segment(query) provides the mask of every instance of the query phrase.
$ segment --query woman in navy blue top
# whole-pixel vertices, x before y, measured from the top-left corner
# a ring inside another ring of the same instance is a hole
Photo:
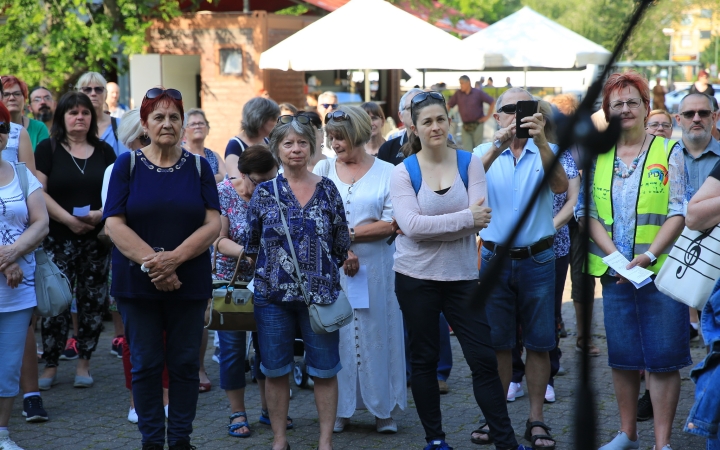
[[[320,425],[319,450],[330,450],[332,446],[332,432],[337,408],[338,394],[337,374],[341,368],[339,352],[339,331],[316,335],[310,325],[308,308],[295,276],[295,266],[290,255],[290,244],[294,248],[306,290],[313,303],[330,304],[337,300],[340,289],[340,269],[353,276],[358,269],[358,257],[349,254],[350,236],[341,195],[332,181],[307,171],[307,163],[315,152],[315,130],[306,115],[281,116],[270,136],[270,150],[283,165],[284,173],[276,178],[280,207],[275,199],[275,189],[272,181],[260,183],[252,195],[247,214],[247,230],[244,246],[247,254],[256,261],[254,301],[260,351],[262,356],[261,370],[266,376],[266,395],[274,437],[273,450],[289,449],[286,437],[286,420],[289,403],[289,387],[288,374],[294,365],[293,346],[297,326],[301,330],[306,352],[305,361],[308,374],[314,378],[314,391]],[[288,243],[280,215],[285,216],[293,243]]]
[[[178,90],[154,88],[146,93],[140,110],[142,126],[152,142],[148,147],[120,155],[113,169],[105,207],[106,229],[114,244],[111,294],[115,297],[122,316],[133,365],[132,389],[144,450],[161,450],[165,442],[165,417],[162,400],[161,380],[163,368],[166,363],[170,381],[167,441],[172,450],[190,450],[190,435],[195,414],[199,384],[199,351],[206,307],[212,288],[210,256],[208,249],[220,232],[219,200],[212,170],[205,159],[191,154],[177,146],[182,135],[183,115],[182,97]]]

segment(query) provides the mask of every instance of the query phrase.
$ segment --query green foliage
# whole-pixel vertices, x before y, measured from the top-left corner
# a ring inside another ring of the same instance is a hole
[[[288,15],[297,16],[305,14],[310,10],[307,6],[303,5],[298,5],[289,7],[279,11],[275,12],[275,14],[282,15]]]
[[[61,93],[81,74],[87,71],[98,71],[114,68],[116,64],[113,57],[120,53],[127,55],[143,52],[146,45],[146,32],[154,19],[168,21],[180,15],[179,2],[172,0],[104,0],[101,5],[81,0],[0,0],[0,9],[3,13],[5,23],[0,26],[0,73],[17,75],[31,86],[42,84]]]

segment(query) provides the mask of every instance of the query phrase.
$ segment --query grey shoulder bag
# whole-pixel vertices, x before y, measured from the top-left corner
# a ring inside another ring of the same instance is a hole
[[[274,193],[290,250],[295,269],[295,277],[308,307],[311,326],[313,331],[317,334],[324,334],[333,332],[350,323],[353,317],[353,310],[345,293],[341,289],[336,301],[332,304],[322,305],[312,303],[308,295],[301,271],[297,260],[289,230],[282,208],[279,198],[277,178],[273,178]]]

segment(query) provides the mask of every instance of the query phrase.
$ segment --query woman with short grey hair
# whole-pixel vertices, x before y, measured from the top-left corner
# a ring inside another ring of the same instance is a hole
[[[258,144],[268,144],[268,137],[275,126],[277,120],[280,115],[280,109],[276,102],[272,100],[259,97],[255,97],[246,103],[243,108],[240,133],[236,136],[230,139],[225,151],[225,163],[228,174],[231,178],[241,176],[237,168],[239,156],[244,150],[250,146]]]
[[[300,328],[306,352],[305,361],[308,374],[314,378],[314,390],[320,428],[318,450],[330,450],[338,397],[337,374],[341,368],[339,349],[339,331],[319,335],[312,330],[304,292],[314,304],[325,305],[335,303],[340,292],[340,268],[353,274],[358,270],[358,258],[349,254],[350,238],[342,198],[334,182],[307,171],[307,164],[315,150],[315,131],[308,117],[302,115],[280,117],[270,136],[271,153],[283,164],[284,172],[272,181],[260,182],[252,195],[247,213],[247,230],[244,241],[246,253],[255,263],[254,313],[258,330],[258,341],[262,358],[260,369],[266,377],[266,395],[274,437],[273,450],[289,449],[286,434],[286,421],[289,404],[289,375],[294,361],[293,347],[296,329]],[[294,252],[302,274],[298,283],[294,265],[286,263]],[[292,243],[287,239],[281,215],[287,218],[291,229]]]
[[[119,126],[117,131],[118,135],[118,139],[123,145],[129,149],[134,150],[147,146],[147,143],[143,143],[147,137],[143,136],[144,132],[140,120],[140,113],[138,108],[126,112],[123,116],[123,120]]]

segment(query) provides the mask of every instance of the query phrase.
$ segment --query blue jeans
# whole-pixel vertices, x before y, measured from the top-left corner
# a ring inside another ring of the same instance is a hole
[[[308,308],[304,302],[286,302],[282,304],[269,303],[262,300],[255,303],[254,313],[258,329],[258,339],[262,361],[259,367],[266,377],[274,378],[286,375],[292,371],[294,363],[294,344],[297,328],[299,324],[305,351],[305,362],[308,375],[321,378],[333,378],[341,369],[339,350],[339,331],[325,334],[317,334],[311,329]]]
[[[450,375],[453,363],[452,350],[450,341],[449,326],[443,313],[441,312],[439,322],[440,334],[439,339],[440,353],[440,357],[437,368],[437,380],[447,381]],[[403,318],[405,345],[406,369],[406,376],[408,383],[411,379],[412,371],[411,369],[409,339],[408,336],[407,327]]]
[[[0,313],[0,356],[2,359],[2,364],[0,364],[0,398],[15,397],[19,392],[20,373],[28,328],[34,308],[33,307],[15,311]]]
[[[498,279],[485,281],[483,285],[491,291],[486,306],[488,321],[491,325],[492,343],[496,350],[511,350],[516,344],[516,323],[520,324],[523,331],[524,346],[529,350],[537,352],[548,352],[556,348],[555,301],[555,257],[552,247],[525,259],[517,260],[506,258],[502,261],[502,267]],[[481,278],[495,256],[495,252],[483,247],[481,256],[482,260],[480,274]]]
[[[189,442],[196,410],[199,388],[199,354],[207,300],[169,300],[116,298],[116,302],[125,327],[125,336],[131,352],[132,374],[132,391],[138,419],[138,428],[142,436],[142,444],[165,444],[165,418],[163,405],[162,378],[163,367],[167,365],[169,377],[169,408],[167,432],[168,445],[173,445],[181,441]]]
[[[720,450],[720,439],[708,439],[707,442],[707,450]]]
[[[219,343],[220,386],[222,390],[238,390],[246,387],[245,368],[247,333],[244,331],[217,331]],[[252,336],[252,340],[255,351],[254,371],[256,379],[265,379],[265,377],[259,369],[259,365],[261,361],[257,333],[253,331]]]

